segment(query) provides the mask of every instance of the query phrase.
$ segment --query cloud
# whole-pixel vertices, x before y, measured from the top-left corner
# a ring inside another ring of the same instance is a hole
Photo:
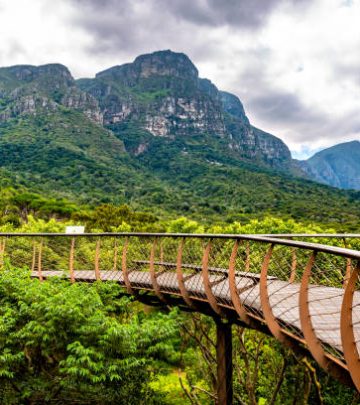
[[[193,23],[212,27],[216,26],[229,25],[238,28],[255,29],[260,27],[265,23],[267,18],[280,4],[285,2],[282,0],[268,0],[265,2],[262,0],[254,0],[250,1],[244,0],[225,0],[220,2],[216,0],[194,1],[189,1],[177,0],[168,3],[169,12]],[[158,0],[157,3],[161,3],[161,0]],[[293,1],[294,5],[297,2]],[[297,3],[303,3],[301,1]]]
[[[172,17],[177,20],[182,20],[201,25],[213,27],[224,25],[230,25],[235,27],[250,28],[257,28],[264,24],[268,16],[280,5],[286,3],[299,7],[309,2],[309,0],[269,0],[265,1],[261,0],[224,0],[220,1],[216,0],[199,0],[195,1],[187,0],[174,0],[166,2],[162,0],[141,0],[135,1],[124,0],[120,1],[112,0],[70,0],[80,9],[85,10],[92,10],[98,13],[95,17],[100,20],[105,14],[110,13],[120,18],[129,17],[140,17],[150,9],[152,14],[153,19],[159,18],[164,23],[164,15]]]
[[[284,6],[300,9],[305,5],[310,3],[310,0],[220,0],[174,0],[170,1],[158,0],[138,0],[134,1],[126,0],[68,0],[75,10],[73,17],[74,24],[79,25],[93,38],[93,44],[88,50],[103,55],[121,50],[123,54],[135,49],[141,52],[151,49],[164,48],[190,48],[190,53],[194,46],[198,48],[211,48],[212,44],[206,43],[209,36],[209,30],[214,30],[225,27],[231,28],[231,30],[256,31],[265,26],[268,19],[279,7]],[[201,47],[196,45],[201,41]]]
[[[315,106],[310,106],[305,104],[298,95],[290,93],[282,92],[272,89],[268,89],[263,95],[258,95],[250,99],[248,103],[248,108],[253,111],[264,128],[272,128],[272,132],[276,134],[280,133],[282,138],[286,140],[291,149],[296,152],[303,151],[305,155],[309,156],[312,150],[318,150],[338,143],[360,138],[360,116],[356,110],[337,115],[333,115]]]
[[[250,108],[255,110],[264,120],[270,120],[277,124],[282,124],[286,125],[293,124],[297,122],[306,121],[314,125],[318,125],[327,118],[325,115],[315,112],[311,109],[304,106],[298,96],[290,93],[269,91],[268,93],[263,95],[252,98],[249,104]]]
[[[253,122],[256,122],[258,126],[265,128],[284,139],[293,151],[304,150],[308,152],[330,146],[339,142],[347,141],[355,139],[360,139],[360,115],[357,108],[337,114],[332,114],[325,109],[321,108],[317,105],[309,104],[298,94],[280,90],[259,79],[257,86],[257,91],[244,97],[246,101],[247,110]]]
[[[333,79],[338,81],[339,77],[344,78],[350,80],[351,85],[355,84],[358,88],[360,94],[360,64],[358,63],[349,63],[347,64],[342,61],[340,61],[334,65],[333,70]]]

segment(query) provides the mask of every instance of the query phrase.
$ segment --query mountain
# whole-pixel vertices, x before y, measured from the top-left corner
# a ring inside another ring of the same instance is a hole
[[[291,156],[287,147],[280,139],[254,129],[250,124],[240,100],[234,95],[220,91],[209,80],[199,78],[197,69],[186,55],[169,51],[161,51],[137,57],[133,63],[113,67],[97,74],[94,79],[82,79],[77,82],[80,89],[97,99],[104,118],[103,124],[114,132],[119,138],[123,140],[128,151],[134,155],[139,155],[149,150],[159,137],[171,140],[177,139],[183,143],[184,150],[196,139],[197,144],[216,149],[223,155],[247,159],[282,169],[291,162]]]
[[[336,145],[316,153],[313,157],[302,163],[302,167],[309,177],[321,183],[344,189],[351,189],[360,190],[360,141],[353,141]]]
[[[221,91],[207,79],[199,78],[197,69],[186,55],[169,51],[162,51],[137,57],[134,62],[104,70],[92,78],[75,80],[65,66],[58,64],[35,66],[25,65],[0,68],[0,167],[11,181],[32,191],[66,198],[91,205],[107,202],[118,204],[126,203],[135,209],[146,209],[160,215],[185,215],[205,221],[245,220],[267,214],[277,215],[318,222],[326,222],[338,227],[358,227],[360,212],[360,193],[344,192],[297,177],[289,150],[280,139],[251,125],[240,100],[235,95]]]

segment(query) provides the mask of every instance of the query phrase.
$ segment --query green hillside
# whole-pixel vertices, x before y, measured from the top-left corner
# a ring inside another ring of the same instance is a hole
[[[208,80],[198,78],[197,70],[186,55],[165,51],[139,57],[134,63],[112,68],[99,74],[93,79],[74,80],[63,65],[21,66],[0,69],[0,168],[4,174],[3,190],[8,186],[21,187],[25,192],[38,193],[46,199],[62,198],[91,207],[104,203],[127,204],[133,209],[150,212],[160,217],[177,217],[183,215],[206,223],[244,221],[269,215],[331,225],[340,230],[358,230],[360,223],[360,193],[340,190],[296,177],[288,148],[281,140],[272,135],[251,126],[240,101],[236,96],[221,92]]]
[[[0,126],[0,154],[1,166],[7,169],[9,175],[20,184],[43,193],[52,192],[58,195],[67,196],[75,200],[97,203],[110,200],[117,203],[122,203],[126,198],[125,194],[131,190],[130,195],[137,193],[135,189],[143,177],[141,173],[133,168],[129,158],[124,151],[123,144],[114,135],[88,120],[83,114],[63,108],[53,113],[49,113],[36,116],[29,116],[13,119]]]

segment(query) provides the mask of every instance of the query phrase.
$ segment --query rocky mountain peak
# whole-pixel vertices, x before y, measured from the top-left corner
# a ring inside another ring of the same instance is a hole
[[[6,121],[19,115],[27,114],[34,115],[46,112],[53,112],[57,110],[60,105],[81,111],[89,118],[98,123],[102,124],[102,115],[100,112],[97,101],[91,95],[84,92],[77,88],[76,83],[67,67],[61,64],[48,64],[40,66],[24,65],[18,65],[0,69],[0,102],[3,97],[2,107],[0,110],[0,121]]]
[[[6,71],[17,80],[22,81],[32,81],[34,77],[37,68],[36,66],[28,65],[16,65],[6,68],[2,68],[3,71]]]
[[[163,51],[159,51],[149,54],[139,55],[134,62],[134,66],[139,72],[139,76],[146,78],[152,76],[172,76],[180,78],[190,78],[197,79],[198,75],[198,71],[186,54],[178,53],[168,50]]]
[[[5,68],[12,77],[22,82],[31,82],[37,80],[42,80],[44,77],[49,76],[55,81],[61,80],[67,85],[74,85],[74,80],[70,72],[67,67],[61,64],[47,64],[39,66],[27,65],[17,65]]]
[[[290,165],[291,157],[287,148],[278,138],[252,127],[245,113],[242,103],[235,95],[221,91],[208,79],[199,78],[197,69],[186,54],[166,50],[138,56],[134,62],[111,68],[97,74],[95,79],[82,79],[75,82],[67,68],[60,64],[51,64],[40,66],[23,65],[0,69],[0,100],[4,106],[0,108],[0,121],[6,121],[19,115],[35,115],[59,110],[62,106],[82,112],[93,121],[108,128],[124,141],[129,150],[136,155],[145,154],[159,141],[155,138],[161,137],[167,142],[181,143],[185,149],[200,145],[205,149],[238,159],[250,159],[274,167],[286,167]]]
[[[140,55],[133,61],[135,62],[112,67],[96,74],[96,78],[110,79],[118,81],[128,86],[133,86],[137,84],[140,79],[147,79],[153,77],[171,77],[177,79],[189,79],[195,83],[198,79],[198,70],[191,61],[185,54],[173,52],[169,50],[164,51],[159,51],[149,54]]]
[[[65,66],[61,64],[45,64],[47,65],[42,65],[38,67],[38,72],[39,76],[43,75],[47,75],[60,77],[67,81],[69,85],[71,85],[75,82],[68,68]]]
[[[245,113],[244,108],[239,98],[232,94],[220,91],[211,81],[205,78],[199,78],[198,71],[187,55],[167,50],[138,56],[133,63],[113,67],[97,74],[95,79],[83,79],[78,81],[79,88],[97,99],[103,115],[105,125],[110,125],[112,130],[122,139],[130,134],[124,134],[124,128],[130,126],[137,129],[137,137],[126,143],[131,151],[138,155],[150,150],[152,142],[158,142],[154,139],[158,137],[192,143],[193,136],[207,148],[226,148],[225,152],[235,157],[256,160],[275,167],[289,167],[291,159],[290,152],[280,139],[252,127]]]

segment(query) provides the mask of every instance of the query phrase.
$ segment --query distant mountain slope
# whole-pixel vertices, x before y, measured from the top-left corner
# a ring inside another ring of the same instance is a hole
[[[316,181],[336,187],[346,189],[353,189],[360,190],[360,141],[351,141],[353,142],[342,143],[321,151],[317,153],[312,157],[303,163],[303,168],[310,177]]]
[[[289,175],[294,168],[288,148],[280,139],[252,126],[247,117],[241,101],[234,95],[219,91],[208,79],[200,79],[196,68],[186,55],[167,51],[140,56],[132,63],[111,68],[98,74],[94,78],[75,81],[65,66],[54,64],[37,67],[26,65],[0,69],[0,171],[4,171],[7,180],[48,196],[63,196],[82,203],[95,204],[104,202],[127,203],[136,209],[147,209],[159,214],[184,215],[206,221],[246,220],[268,214],[331,224],[340,229],[356,229],[360,224],[360,193],[342,191]]]

